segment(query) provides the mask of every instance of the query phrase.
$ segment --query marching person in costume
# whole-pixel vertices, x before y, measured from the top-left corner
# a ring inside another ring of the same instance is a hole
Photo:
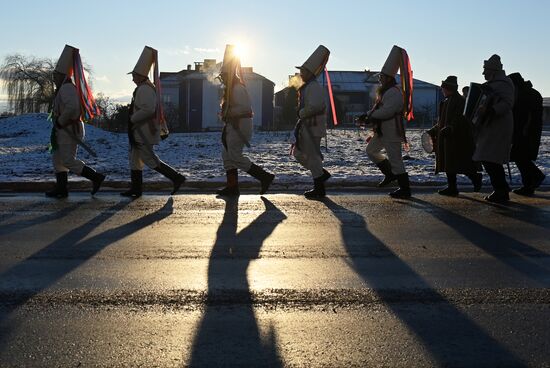
[[[484,87],[490,91],[486,103],[478,108],[478,114],[486,117],[476,128],[476,147],[473,159],[482,163],[490,178],[494,191],[484,199],[493,202],[505,202],[509,200],[509,187],[505,175],[503,164],[509,162],[514,128],[513,106],[514,102],[514,85],[511,79],[504,72],[500,57],[493,54],[489,59],[484,61],[483,74],[486,80]]]
[[[372,109],[366,114],[359,118],[368,125],[373,127],[374,134],[368,143],[366,150],[369,157],[378,167],[385,176],[379,184],[380,188],[397,179],[400,188],[389,194],[394,198],[409,198],[411,194],[408,174],[406,172],[402,157],[402,144],[406,143],[405,130],[403,122],[403,114],[407,120],[413,119],[412,106],[412,99],[413,79],[407,52],[403,49],[394,45],[379,75],[379,85],[376,101]],[[401,68],[401,90],[397,85],[395,75]]]
[[[45,193],[47,197],[63,198],[68,196],[68,172],[71,171],[92,181],[92,195],[96,193],[105,179],[105,175],[98,173],[77,158],[77,145],[83,145],[92,152],[84,142],[85,131],[82,119],[88,120],[100,113],[96,105],[85,78],[80,57],[79,50],[73,47],[66,45],[56,65],[53,76],[56,88],[52,114],[53,124],[51,139],[52,159],[56,177],[56,185],[54,189]],[[70,77],[74,77],[74,82]]]
[[[438,191],[439,194],[449,196],[457,196],[459,193],[457,183],[457,173],[466,175],[471,180],[476,192],[480,191],[482,183],[482,173],[476,172],[482,168],[471,159],[475,148],[473,126],[471,122],[463,115],[465,100],[458,92],[458,84],[456,76],[449,76],[441,85],[441,89],[445,98],[440,104],[438,121],[428,132],[436,143],[435,147],[436,161],[435,173],[445,172],[447,177],[448,187]]]
[[[513,110],[514,120],[514,126],[513,141],[511,151],[511,161],[515,162],[521,174],[522,182],[523,186],[512,191],[517,195],[532,196],[537,188],[541,185],[545,178],[544,174],[534,163],[538,156],[542,132],[542,126],[543,100],[541,95],[538,91],[534,89],[532,83],[524,80],[520,73],[513,73],[509,75],[514,84],[516,93],[516,99]]]
[[[309,199],[316,199],[325,197],[325,183],[332,175],[322,167],[323,156],[320,147],[322,137],[326,137],[326,111],[325,94],[322,86],[315,80],[324,69],[330,55],[330,51],[324,46],[320,45],[302,66],[297,67],[300,71],[300,76],[304,84],[298,90],[299,101],[298,110],[298,121],[295,128],[295,135],[296,141],[292,149],[293,155],[300,164],[311,172],[314,183],[314,188],[304,193],[305,197]]]
[[[133,71],[129,73],[137,87],[134,91],[129,111],[128,132],[130,149],[131,188],[120,195],[130,197],[140,197],[142,193],[142,171],[145,164],[171,180],[173,184],[172,194],[176,193],[184,182],[186,178],[161,160],[154,151],[154,146],[160,142],[161,136],[166,137],[168,133],[162,111],[160,83],[158,69],[158,51],[146,45]],[[148,75],[153,64],[155,64],[154,71],[154,84],[149,80]]]
[[[247,157],[243,155],[243,149],[245,145],[249,147],[253,131],[253,113],[250,98],[242,77],[240,60],[234,52],[234,45],[227,45],[225,50],[224,57],[219,77],[224,85],[224,93],[221,106],[221,118],[224,123],[222,134],[222,157],[227,179],[226,187],[217,191],[218,195],[226,196],[239,195],[238,174],[239,169],[246,172],[259,181],[261,185],[260,194],[266,193],[275,176],[254,163]]]

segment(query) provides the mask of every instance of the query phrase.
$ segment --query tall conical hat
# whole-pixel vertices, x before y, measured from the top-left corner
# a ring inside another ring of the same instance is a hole
[[[295,67],[299,69],[303,68],[307,70],[317,77],[321,73],[325,66],[328,61],[329,56],[330,52],[324,45],[320,45],[303,64],[304,65]]]
[[[399,70],[401,65],[402,55],[402,48],[398,47],[399,46],[394,45],[389,54],[386,61],[383,66],[381,72],[386,75],[393,77],[397,74]]]
[[[73,67],[74,55],[75,49],[78,53],[78,49],[66,44],[56,64],[55,71],[69,76],[73,74]]]
[[[158,51],[148,46],[145,46],[139,58],[137,63],[134,68],[129,74],[135,73],[145,77],[148,77],[151,67],[155,61],[155,55]]]
[[[235,71],[237,66],[240,61],[238,55],[235,54],[235,45],[227,44],[225,50],[222,64],[221,68],[220,73],[231,73]]]

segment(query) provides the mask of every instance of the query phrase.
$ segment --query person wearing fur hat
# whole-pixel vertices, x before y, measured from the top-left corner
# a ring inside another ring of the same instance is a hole
[[[158,85],[158,54],[156,49],[146,46],[131,74],[133,82],[136,84],[129,110],[128,132],[130,147],[129,157],[131,173],[131,188],[120,195],[135,198],[142,196],[142,172],[144,164],[171,180],[173,184],[172,196],[177,192],[187,178],[162,161],[154,151],[154,145],[159,144],[161,139],[161,132],[167,135],[163,120]],[[155,80],[157,86],[150,81],[148,75],[153,64],[155,64]]]
[[[314,183],[314,188],[304,193],[305,197],[309,199],[319,199],[325,197],[326,193],[325,188],[325,182],[332,176],[329,172],[323,168],[323,156],[320,148],[322,137],[326,136],[326,112],[325,93],[322,87],[316,79],[324,69],[330,55],[330,51],[321,44],[302,66],[298,66],[303,84],[298,91],[299,98],[298,111],[298,120],[295,130],[295,135],[296,141],[292,149],[294,157],[302,166],[310,171],[312,175]]]
[[[486,103],[478,108],[478,115],[486,117],[481,124],[476,125],[476,148],[473,156],[473,160],[481,162],[488,174],[494,191],[484,199],[493,202],[504,202],[509,200],[509,188],[502,165],[509,162],[514,128],[513,109],[515,95],[513,82],[504,72],[500,57],[496,54],[484,61],[483,74],[487,82],[483,85],[490,93]]]
[[[475,192],[480,191],[482,183],[482,174],[476,171],[481,168],[472,159],[475,145],[474,138],[473,125],[463,115],[465,100],[458,92],[458,82],[456,76],[449,76],[441,83],[441,89],[445,99],[439,104],[439,115],[437,123],[428,132],[433,138],[434,142],[438,142],[435,146],[436,162],[435,173],[445,172],[447,177],[448,187],[438,191],[439,194],[447,196],[457,196],[459,193],[457,183],[457,173],[466,175],[472,182]]]
[[[407,198],[411,197],[409,178],[402,159],[402,144],[406,141],[403,120],[404,100],[402,92],[397,86],[395,76],[402,64],[402,58],[404,54],[404,50],[394,45],[379,75],[379,84],[376,101],[372,109],[360,118],[369,126],[373,126],[374,134],[367,145],[366,151],[368,156],[384,175],[384,179],[377,185],[381,187],[388,185],[394,180],[398,181],[399,188],[389,194],[395,198]],[[405,79],[402,74],[401,78]]]
[[[77,146],[84,139],[85,133],[84,125],[82,121],[81,98],[74,83],[82,83],[88,89],[85,79],[73,82],[72,77],[75,71],[75,60],[80,61],[79,49],[66,45],[56,65],[53,75],[56,89],[54,98],[52,118],[54,123],[51,136],[52,159],[56,177],[56,185],[54,189],[45,193],[47,197],[60,198],[68,197],[68,172],[70,171],[89,179],[92,183],[92,196],[96,193],[105,179],[105,175],[98,173],[77,157]],[[92,95],[86,96],[88,104],[97,112],[97,107]]]
[[[223,165],[226,172],[226,186],[215,193],[221,196],[236,196],[240,194],[238,182],[238,169],[244,171],[261,182],[260,194],[266,194],[275,176],[254,163],[243,154],[244,145],[248,146],[253,134],[253,112],[249,95],[241,73],[240,59],[235,53],[235,45],[227,45],[225,50],[224,57],[219,78],[225,86],[221,107],[221,118],[224,123],[222,134],[222,153]]]
[[[514,119],[514,127],[513,140],[511,152],[511,161],[515,162],[521,174],[522,182],[522,187],[512,190],[515,194],[527,196],[532,196],[537,188],[541,185],[545,178],[545,176],[539,168],[533,162],[537,160],[541,140],[542,130],[542,116],[543,108],[542,103],[543,99],[540,93],[534,89],[532,83],[524,80],[520,73],[513,73],[509,75],[514,84],[516,93],[516,98],[513,111]]]

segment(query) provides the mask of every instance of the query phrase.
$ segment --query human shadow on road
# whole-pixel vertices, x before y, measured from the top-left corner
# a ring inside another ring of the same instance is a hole
[[[524,222],[528,224],[537,226],[545,229],[550,230],[550,211],[542,208],[514,201],[511,201],[504,205],[493,203],[464,195],[462,198],[469,201],[494,208],[501,215]],[[540,202],[540,196],[536,199]]]
[[[5,321],[10,315],[36,295],[54,285],[64,277],[85,263],[95,255],[112,244],[145,228],[171,215],[173,211],[173,200],[171,197],[164,206],[154,212],[117,227],[111,228],[100,233],[87,238],[90,233],[111,218],[131,202],[123,201],[112,206],[90,220],[68,232],[0,275],[0,287],[3,292],[2,312],[0,316],[0,324],[2,332],[0,336],[0,351],[6,350],[9,340],[10,330],[15,330],[18,326],[10,326]],[[30,275],[33,284],[21,291],[20,283],[27,281]],[[40,263],[34,261],[45,258],[56,260],[62,260],[62,262]]]
[[[463,312],[449,301],[442,293],[435,289],[419,274],[370,231],[363,216],[336,203],[327,197],[323,202],[340,222],[340,230],[343,241],[350,258],[349,264],[358,275],[363,278],[389,310],[418,338],[437,366],[477,366],[481,363],[485,366],[525,366],[522,360],[473,321]],[[365,247],[384,249],[385,258],[392,261],[392,268],[388,268],[385,275],[380,275],[380,270],[375,270],[362,263],[364,257],[352,256],[356,247],[359,238]],[[405,276],[416,288],[408,290],[400,287],[388,288],[384,280],[393,275]]]
[[[275,333],[273,328],[262,338],[254,311],[254,296],[251,290],[247,276],[247,271],[251,261],[258,258],[263,243],[275,229],[287,216],[265,197],[261,197],[266,210],[246,227],[237,233],[238,223],[238,197],[225,198],[225,211],[211,253],[208,268],[208,293],[202,319],[198,326],[190,357],[190,366],[195,367],[204,366],[281,367],[282,363],[278,353]]]
[[[447,209],[417,198],[413,200],[413,202],[420,205],[422,209],[450,227],[459,234],[471,244],[489,254],[502,263],[526,277],[544,286],[548,286],[548,280],[550,276],[550,269],[538,262],[539,259],[548,258],[550,255],[529,244],[518,240],[512,237],[490,228],[480,223]],[[505,209],[504,212],[499,212],[492,215],[499,216],[505,213],[509,213],[509,209]]]
[[[22,230],[27,230],[31,227],[49,222],[59,220],[71,214],[75,210],[83,205],[80,203],[75,203],[71,205],[64,207],[61,209],[53,212],[49,212],[39,216],[7,224],[3,224],[0,228],[0,236],[4,236],[14,232]],[[30,208],[21,210],[17,210],[12,217],[16,216],[18,212],[24,212],[29,210],[32,208],[36,208],[36,204]]]

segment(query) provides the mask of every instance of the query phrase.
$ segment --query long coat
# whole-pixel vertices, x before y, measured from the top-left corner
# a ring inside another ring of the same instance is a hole
[[[435,146],[436,162],[435,173],[444,172],[464,174],[470,174],[477,171],[480,167],[472,159],[475,147],[473,125],[463,114],[465,102],[464,98],[457,92],[455,92],[440,103],[439,110],[439,116],[437,124],[427,132],[434,138]],[[440,132],[445,128],[445,135]]]
[[[252,133],[252,127],[253,123],[252,116],[253,116],[251,100],[246,87],[240,83],[235,83],[232,88],[232,92],[230,96],[229,107],[227,113],[227,120],[237,120],[236,127],[247,132],[247,139],[250,140]]]
[[[398,87],[390,87],[383,95],[376,109],[372,112],[371,117],[372,118],[380,121],[381,136],[377,134],[383,142],[402,142],[404,139],[404,130],[402,114],[403,108],[403,96]]]
[[[326,136],[327,125],[326,110],[325,95],[323,87],[314,78],[301,88],[299,92],[301,102],[299,111],[297,112],[300,119],[309,126],[309,129],[314,137],[322,137]]]
[[[489,118],[482,124],[476,127],[476,147],[473,159],[480,162],[485,161],[498,164],[503,164],[509,162],[513,133],[513,122],[514,88],[512,80],[505,75],[504,71],[500,71],[492,80],[488,81],[485,85],[489,86],[496,97],[495,101],[490,110]]]
[[[533,88],[531,82],[520,82],[516,87],[516,100],[513,111],[514,119],[514,126],[513,143],[511,153],[511,161],[531,160],[536,161],[538,154],[540,145],[542,130],[542,116],[543,110],[541,94]]]
[[[81,113],[79,100],[75,85],[69,82],[65,82],[59,89],[55,97],[54,102],[53,112],[58,124],[62,125],[79,139],[84,138],[84,124],[81,122],[80,117]],[[56,128],[56,140],[58,144],[77,144],[64,129]]]
[[[158,144],[160,141],[160,128],[156,118],[156,91],[154,85],[148,80],[136,87],[133,100],[133,112],[130,118],[133,137],[137,143],[152,144]]]

